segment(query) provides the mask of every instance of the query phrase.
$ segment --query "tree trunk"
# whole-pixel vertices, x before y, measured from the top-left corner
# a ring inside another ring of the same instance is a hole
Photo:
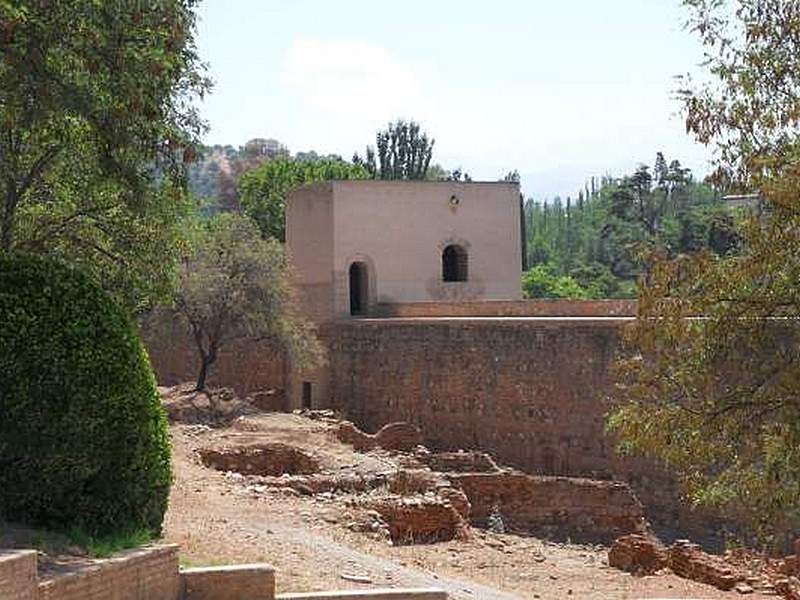
[[[0,251],[5,253],[10,252],[13,243],[15,218],[16,210],[19,198],[17,188],[11,187],[7,190],[4,204],[2,218],[0,221]]]
[[[197,380],[195,390],[199,392],[205,390],[206,381],[210,362],[205,356],[201,360],[201,366],[199,374]]]
[[[207,353],[203,352],[201,345],[198,345],[201,357],[201,366],[196,385],[195,391],[205,391],[205,388],[208,372],[211,366],[215,361],[217,357],[217,351],[218,347],[216,343],[212,342]]]

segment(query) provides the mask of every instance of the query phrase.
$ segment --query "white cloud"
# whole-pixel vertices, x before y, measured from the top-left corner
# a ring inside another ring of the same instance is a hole
[[[374,137],[375,131],[395,118],[409,118],[420,122],[427,131],[443,143],[437,142],[437,154],[451,152],[472,157],[484,147],[493,132],[483,125],[486,116],[488,125],[491,115],[475,109],[473,97],[462,90],[450,89],[443,79],[399,60],[387,48],[355,40],[344,40],[297,38],[287,53],[281,80],[303,111],[305,119],[318,122],[315,128],[326,132],[325,137],[355,144],[353,148],[360,149]],[[315,144],[326,143],[317,136]]]
[[[407,115],[419,110],[426,104],[419,81],[411,69],[394,58],[386,49],[359,41],[297,38],[288,52],[282,79],[307,107],[348,122],[385,121],[388,115]]]
[[[680,124],[668,117],[675,107],[669,97],[668,80],[661,85],[644,82],[585,82],[580,79],[563,81],[499,78],[479,71],[469,78],[433,70],[436,60],[418,64],[404,60],[387,48],[360,40],[296,37],[285,56],[280,77],[281,91],[292,111],[282,117],[287,130],[285,138],[294,150],[308,148],[347,155],[373,141],[375,132],[397,117],[416,119],[437,140],[433,159],[448,168],[462,167],[478,178],[493,179],[514,168],[524,173],[559,173],[556,181],[538,188],[545,193],[568,193],[586,177],[596,173],[586,172],[586,164],[602,163],[610,167],[636,160],[650,160],[655,151],[675,146],[684,157],[687,146]],[[560,183],[565,173],[573,173],[576,184]]]

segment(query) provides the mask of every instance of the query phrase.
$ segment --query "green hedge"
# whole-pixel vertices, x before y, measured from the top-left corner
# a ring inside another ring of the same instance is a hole
[[[159,533],[166,508],[171,479],[168,431],[149,360],[130,317],[95,283],[84,274],[49,259],[27,256],[0,257],[0,519],[62,529],[77,528],[97,536],[145,529]]]

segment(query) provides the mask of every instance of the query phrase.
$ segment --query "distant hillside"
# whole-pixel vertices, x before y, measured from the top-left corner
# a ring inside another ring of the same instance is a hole
[[[274,139],[253,138],[242,146],[222,145],[207,146],[203,149],[199,158],[189,169],[189,190],[201,200],[202,205],[207,212],[215,212],[221,210],[240,210],[237,189],[239,179],[243,173],[269,160],[280,157],[291,157],[297,160],[308,160],[322,157],[314,151],[298,152],[292,156],[287,146]]]

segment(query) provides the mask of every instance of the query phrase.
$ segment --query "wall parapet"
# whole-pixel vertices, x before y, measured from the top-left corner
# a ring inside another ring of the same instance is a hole
[[[182,590],[182,600],[272,600],[275,596],[275,572],[271,566],[264,564],[250,564],[246,565],[237,565],[191,568],[181,570]]]
[[[381,589],[376,590],[351,590],[332,592],[321,592],[278,594],[275,600],[447,600],[448,596],[445,591],[436,589]]]
[[[610,317],[636,316],[638,301],[625,299],[581,300],[559,299],[538,299],[536,300],[491,300],[471,302],[423,302],[401,303],[381,303],[371,306],[369,316],[382,318],[447,317]]]

